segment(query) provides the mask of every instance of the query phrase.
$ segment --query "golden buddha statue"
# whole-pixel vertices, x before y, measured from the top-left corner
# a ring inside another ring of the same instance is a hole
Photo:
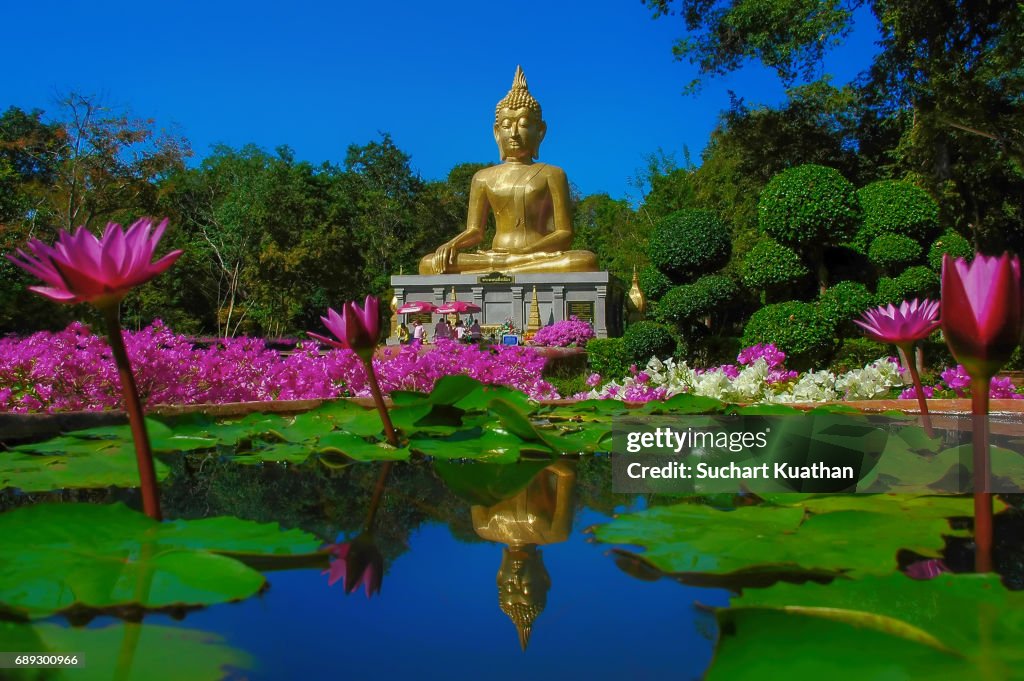
[[[574,493],[576,481],[575,462],[559,461],[540,471],[527,486],[514,496],[487,507],[476,505],[470,508],[475,531],[481,538],[506,544],[497,576],[500,609],[516,624],[521,650],[526,650],[535,620],[545,607],[551,582],[538,545],[566,542],[571,532],[574,509]]]
[[[420,261],[419,274],[514,272],[588,272],[598,270],[596,255],[588,251],[570,250],[573,234],[568,182],[564,170],[551,165],[535,162],[546,131],[539,104],[530,93],[521,67],[517,67],[512,89],[496,106],[494,132],[502,163],[476,172],[471,183],[466,229]],[[482,242],[489,210],[495,215],[496,232],[490,250],[466,251]]]

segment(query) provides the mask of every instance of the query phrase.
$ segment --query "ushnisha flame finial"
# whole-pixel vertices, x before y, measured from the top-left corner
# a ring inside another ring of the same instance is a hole
[[[495,117],[497,122],[500,111],[504,108],[514,110],[523,108],[527,108],[536,114],[539,119],[542,115],[540,105],[529,91],[525,74],[520,65],[517,65],[512,87],[506,95],[496,106]]]

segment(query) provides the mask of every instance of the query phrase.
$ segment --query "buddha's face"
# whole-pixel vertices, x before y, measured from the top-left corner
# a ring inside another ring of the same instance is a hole
[[[551,581],[539,551],[527,553],[506,549],[503,553],[503,559],[498,574],[497,580],[500,598],[507,604],[538,605],[542,607],[546,602],[547,593],[551,585]]]
[[[499,113],[494,129],[495,139],[499,147],[502,160],[512,160],[522,162],[528,162],[537,157],[540,144],[546,132],[546,125],[537,114],[527,108],[514,109],[502,108]]]

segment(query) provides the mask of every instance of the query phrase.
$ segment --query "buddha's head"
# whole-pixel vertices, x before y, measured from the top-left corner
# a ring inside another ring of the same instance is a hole
[[[548,590],[552,587],[550,577],[544,565],[541,551],[533,544],[506,547],[503,551],[502,561],[497,578],[500,608],[513,622],[517,629],[521,648],[525,651],[528,644],[534,621],[546,606]]]
[[[495,114],[494,134],[503,161],[529,162],[539,156],[539,146],[546,132],[546,124],[542,121],[541,107],[529,91],[524,72],[518,65],[512,88],[504,98],[497,104]]]

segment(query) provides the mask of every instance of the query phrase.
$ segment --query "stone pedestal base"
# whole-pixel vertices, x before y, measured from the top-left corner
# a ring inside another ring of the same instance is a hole
[[[459,301],[475,303],[482,311],[471,315],[485,327],[497,326],[510,319],[520,334],[528,321],[533,292],[536,287],[541,324],[546,325],[574,316],[590,321],[598,338],[622,335],[623,286],[606,271],[551,274],[499,274],[397,275],[390,279],[399,306],[407,302],[426,301],[438,306],[450,301],[453,288]],[[431,321],[436,324],[441,315],[434,314]]]

